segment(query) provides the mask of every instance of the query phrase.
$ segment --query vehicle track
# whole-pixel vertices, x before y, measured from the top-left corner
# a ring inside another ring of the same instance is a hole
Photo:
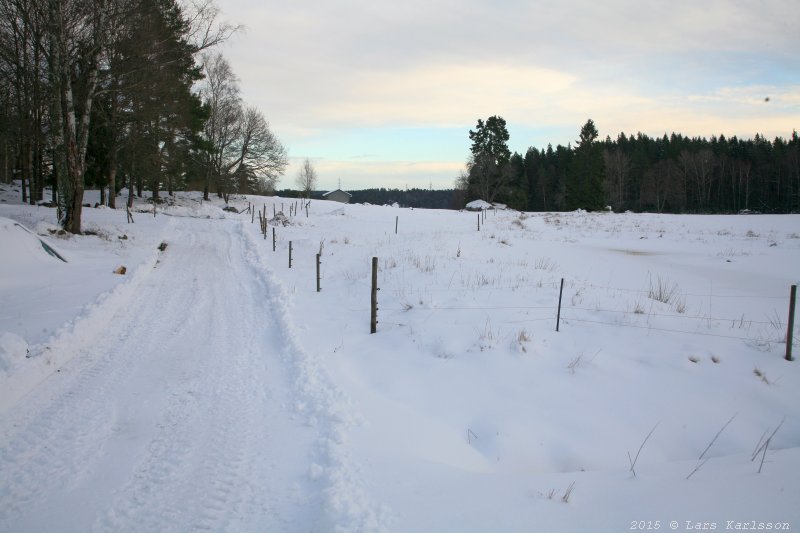
[[[109,329],[80,351],[77,356],[16,405],[0,424],[0,531],[173,531],[210,530],[311,531],[318,518],[321,495],[307,474],[315,433],[292,410],[293,379],[286,365],[282,336],[269,312],[269,287],[245,258],[247,251],[238,221],[177,220],[167,250],[128,306],[116,314]]]

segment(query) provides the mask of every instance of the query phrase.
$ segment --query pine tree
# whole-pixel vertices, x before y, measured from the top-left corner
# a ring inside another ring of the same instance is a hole
[[[471,160],[469,166],[469,195],[491,202],[503,193],[503,189],[509,181],[510,175],[506,170],[511,154],[507,145],[509,134],[506,128],[506,122],[502,117],[492,116],[487,119],[485,123],[479,118],[475,131],[469,130],[469,137],[472,142],[471,151]]]

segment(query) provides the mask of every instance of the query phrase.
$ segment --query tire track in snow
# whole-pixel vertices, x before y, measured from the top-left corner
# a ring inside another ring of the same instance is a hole
[[[277,349],[277,334],[266,305],[265,286],[244,263],[242,238],[229,221],[188,221],[175,225],[181,230],[131,306],[117,314],[106,340],[83,350],[64,371],[65,379],[47,381],[16,413],[3,431],[11,437],[0,451],[0,530],[114,531],[119,530],[310,530],[318,512],[314,509],[320,498],[306,476],[313,433],[287,415],[290,384]]]
[[[121,353],[117,356],[109,349],[97,351],[89,347],[75,346],[76,356],[56,373],[44,386],[44,395],[28,395],[20,403],[20,411],[10,416],[2,431],[4,445],[0,450],[0,472],[4,481],[0,482],[0,525],[10,516],[32,503],[46,491],[54,488],[73,489],[94,467],[94,461],[101,452],[108,435],[114,431],[115,412],[107,399],[125,379],[136,352]],[[141,349],[145,353],[155,353],[155,345],[146,339]],[[117,333],[114,342],[124,337],[126,333]],[[109,346],[109,342],[101,339],[99,344]]]

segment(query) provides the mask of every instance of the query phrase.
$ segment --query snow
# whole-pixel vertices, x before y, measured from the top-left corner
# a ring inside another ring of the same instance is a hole
[[[470,201],[470,202],[465,205],[466,209],[471,210],[479,210],[490,209],[494,206],[492,204],[481,199]]]
[[[58,236],[53,209],[18,205],[18,194],[0,185],[0,531],[230,530],[235,531],[618,531],[642,528],[686,531],[705,521],[725,530],[728,521],[800,525],[800,416],[798,362],[784,360],[789,287],[800,279],[800,216],[687,216],[647,214],[489,212],[478,231],[471,213],[315,201],[276,231],[276,251],[246,208],[288,212],[289,198],[235,197],[231,202],[241,213],[225,212],[221,201],[202,202],[198,193],[183,193],[156,208],[137,200],[134,224],[127,224],[124,210],[85,209],[85,226],[96,235]],[[369,334],[371,257],[379,257],[378,333]],[[68,263],[46,254],[38,239],[54,247]],[[562,277],[564,281],[559,332],[554,331]],[[321,254],[321,292],[316,291],[316,255]],[[800,331],[795,325],[795,358]]]
[[[20,363],[28,354],[28,346],[24,339],[10,332],[2,332],[0,335],[0,373],[13,373],[16,368]]]

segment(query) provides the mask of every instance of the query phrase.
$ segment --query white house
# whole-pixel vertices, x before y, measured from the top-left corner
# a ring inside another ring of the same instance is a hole
[[[326,200],[330,200],[335,201],[342,203],[349,203],[352,196],[351,194],[341,190],[342,189],[337,189],[323,194],[322,198]]]

